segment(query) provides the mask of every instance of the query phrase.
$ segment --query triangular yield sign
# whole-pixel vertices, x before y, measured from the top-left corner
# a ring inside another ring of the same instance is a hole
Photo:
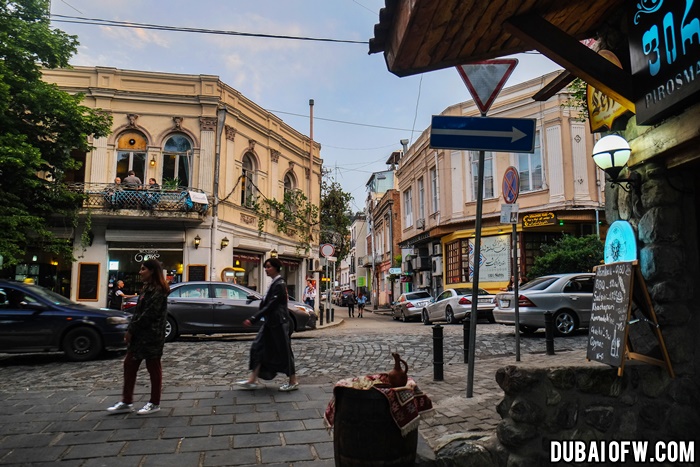
[[[496,59],[474,62],[468,64],[456,66],[457,70],[462,78],[481,113],[485,115],[503,87],[511,74],[518,63],[518,59]]]

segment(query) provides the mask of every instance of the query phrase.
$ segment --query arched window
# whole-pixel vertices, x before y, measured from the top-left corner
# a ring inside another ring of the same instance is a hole
[[[295,212],[297,208],[295,204],[295,198],[291,196],[296,189],[296,180],[293,172],[289,171],[284,175],[284,198],[287,209],[291,212]],[[287,216],[292,217],[288,213]]]
[[[241,205],[245,206],[249,206],[255,201],[255,190],[254,186],[256,182],[255,177],[255,168],[254,155],[247,153],[243,156],[242,163],[241,196]]]
[[[124,179],[130,170],[134,170],[137,177],[143,181],[145,174],[146,161],[147,139],[142,133],[135,131],[129,131],[121,135],[117,141],[117,163],[115,176]]]
[[[284,180],[284,192],[285,194],[294,190],[296,185],[294,176],[291,172],[287,172],[285,175]]]
[[[163,167],[162,172],[163,184],[169,184],[186,187],[190,187],[191,183],[191,168],[192,146],[191,141],[185,136],[180,134],[169,137],[165,143],[163,150]]]

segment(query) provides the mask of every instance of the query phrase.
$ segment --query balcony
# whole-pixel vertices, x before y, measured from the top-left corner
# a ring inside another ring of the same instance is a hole
[[[108,215],[117,213],[135,215],[143,215],[149,213],[161,217],[203,217],[209,209],[209,205],[206,195],[200,190],[183,187],[153,190],[145,188],[130,189],[124,188],[115,189],[114,184],[94,183],[80,183],[69,185],[69,190],[84,194],[83,208],[89,210],[94,214],[98,213]]]

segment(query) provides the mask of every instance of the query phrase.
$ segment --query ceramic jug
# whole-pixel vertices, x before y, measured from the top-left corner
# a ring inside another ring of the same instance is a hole
[[[395,363],[394,368],[388,372],[388,377],[389,383],[391,387],[402,387],[406,385],[408,377],[407,373],[408,369],[407,363],[402,359],[401,359],[399,354],[393,351],[392,355],[394,359]]]

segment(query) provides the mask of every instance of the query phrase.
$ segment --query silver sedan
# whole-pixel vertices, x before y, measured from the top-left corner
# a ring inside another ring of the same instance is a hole
[[[518,300],[519,306],[519,322],[521,332],[532,333],[540,328],[544,328],[544,315],[546,311],[553,313],[554,329],[555,333],[560,336],[568,336],[580,327],[588,327],[591,313],[594,279],[595,275],[591,273],[571,273],[542,276],[527,283],[520,287]],[[496,307],[492,312],[497,323],[509,325],[515,325],[515,318],[514,307],[515,303],[514,292],[501,292],[496,295]]]
[[[456,323],[462,320],[472,312],[472,299],[473,289],[464,287],[446,289],[433,301],[422,310],[422,322],[427,325],[435,321],[446,321],[449,323]],[[484,289],[478,289],[477,317],[486,319],[490,322],[494,322],[492,311],[495,307],[494,300],[495,296]]]

